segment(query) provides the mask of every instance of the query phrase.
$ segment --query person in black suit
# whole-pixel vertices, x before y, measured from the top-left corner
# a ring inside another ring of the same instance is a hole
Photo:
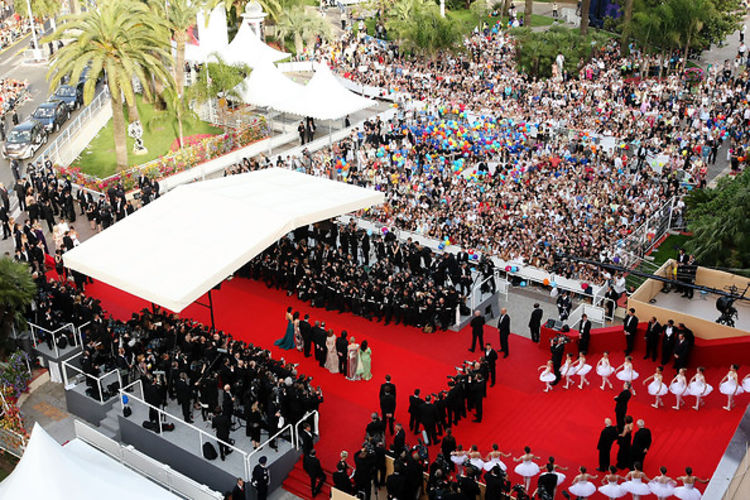
[[[299,324],[300,333],[303,341],[303,353],[305,357],[311,357],[311,333],[312,327],[309,322],[309,316],[307,313]]]
[[[597,447],[599,455],[599,467],[596,469],[602,472],[607,472],[609,468],[611,459],[611,449],[614,443],[617,439],[618,433],[616,428],[612,424],[611,419],[607,418],[605,420],[605,427],[601,431]]]
[[[223,461],[225,460],[225,456],[232,452],[231,448],[223,444],[225,442],[229,442],[230,437],[231,417],[230,415],[222,412],[220,408],[215,408],[215,416],[212,422],[212,427],[216,429],[216,436],[219,441],[218,445],[221,459]]]
[[[242,478],[237,478],[236,483],[231,493],[231,500],[246,500],[246,496],[245,483]],[[258,499],[262,500],[259,496]]]
[[[387,425],[389,431],[392,435],[394,432],[394,420],[396,405],[396,400],[395,395],[391,393],[391,387],[387,386],[386,385],[385,390],[380,396],[380,404],[381,414],[385,425]]]
[[[333,486],[337,489],[341,491],[350,495],[354,495],[354,489],[350,478],[347,472],[345,463],[339,462],[337,465],[337,470],[332,474],[333,482]]]
[[[406,478],[403,472],[403,466],[402,462],[398,461],[394,464],[394,472],[387,478],[386,483],[387,495],[389,500],[401,500],[407,498],[405,493],[406,489]]]
[[[496,381],[496,362],[498,358],[497,352],[492,348],[491,344],[487,343],[485,349],[484,359],[487,364],[489,371],[490,379],[491,383],[490,386],[493,387]]]
[[[638,319],[635,315],[635,308],[630,308],[627,316],[624,323],[624,333],[626,344],[625,354],[626,356],[630,355],[633,350],[634,346],[635,337],[637,332],[638,323]]]
[[[687,368],[687,360],[689,353],[689,344],[683,332],[678,332],[678,339],[674,347],[674,369],[678,371],[682,368]]]
[[[483,338],[485,320],[482,315],[480,310],[475,310],[474,316],[470,322],[471,327],[472,331],[472,341],[471,348],[468,350],[471,352],[475,352],[475,348],[478,341],[480,347],[484,345]]]
[[[495,465],[484,477],[484,481],[486,486],[485,491],[485,500],[499,500],[503,498],[508,498],[508,494],[510,493],[510,483],[505,475],[499,465]]]
[[[438,417],[437,407],[432,403],[432,398],[429,394],[425,399],[419,410],[419,419],[424,427],[426,433],[430,444],[436,444],[440,442],[437,437],[436,428]]]
[[[532,341],[538,343],[540,340],[540,331],[543,313],[539,303],[535,303],[530,317],[528,326],[529,326]]]
[[[391,393],[395,397],[397,393],[396,392],[396,388],[395,384],[392,383],[391,377],[388,373],[385,377],[385,383],[381,384],[379,393],[381,397],[389,387]]]
[[[192,394],[192,390],[188,380],[187,374],[184,371],[179,373],[179,379],[175,385],[177,400],[181,407],[184,421],[191,424],[193,422],[191,414]]]
[[[392,444],[390,449],[397,458],[406,447],[406,439],[405,432],[401,424],[397,423],[395,426],[395,431]]]
[[[225,383],[222,401],[222,405],[221,412],[226,414],[230,419],[234,412],[234,403],[235,399],[231,392],[231,386]]]
[[[415,389],[414,393],[409,399],[409,406],[408,411],[410,415],[409,428],[417,435],[419,431],[420,422],[421,408],[424,402],[421,398],[419,389]]]
[[[316,322],[314,327],[312,327],[311,335],[311,339],[314,346],[315,358],[321,367],[325,366],[326,355],[327,357],[325,343],[327,336],[325,328],[325,323]]]
[[[646,455],[652,444],[652,438],[651,431],[645,427],[645,422],[642,418],[637,421],[638,429],[633,436],[630,452],[631,469],[635,463],[640,463],[642,467],[646,456]]]
[[[338,358],[339,368],[339,373],[346,377],[347,371],[347,352],[349,341],[348,343],[347,333],[344,329],[341,333],[340,337],[336,339],[336,350]]]
[[[541,500],[553,500],[557,485],[558,477],[554,472],[554,466],[551,462],[546,465],[546,472],[542,473],[538,478],[537,488],[532,496],[534,498],[538,498]]]
[[[619,433],[623,431],[629,401],[632,395],[631,388],[631,384],[628,382],[624,382],[623,389],[614,399],[616,402],[615,410],[617,426],[617,432]]]
[[[508,314],[506,308],[502,308],[500,312],[501,313],[500,318],[498,322],[498,327],[500,340],[501,350],[504,354],[503,358],[507,358],[509,354],[509,350],[508,339],[510,332],[510,318]]]
[[[677,330],[674,325],[674,321],[670,318],[664,326],[662,332],[662,337],[661,341],[662,345],[662,350],[661,365],[667,365],[673,358],[673,352],[677,337]]]
[[[457,443],[455,438],[452,434],[451,428],[447,428],[441,442],[441,451],[444,457],[451,457],[451,453],[457,449]]]
[[[270,485],[270,474],[266,466],[267,460],[267,456],[261,456],[258,463],[254,468],[252,472],[251,483],[256,490],[256,500],[266,500],[268,493],[268,489]]]
[[[313,450],[314,444],[314,437],[312,433],[310,424],[306,422],[303,425],[303,429],[299,436],[303,455],[307,455]]]
[[[662,329],[662,328],[655,316],[650,318],[645,335],[646,345],[646,354],[643,359],[651,358],[654,363],[657,359],[658,346]]]
[[[578,330],[579,330],[578,349],[579,354],[588,352],[590,340],[591,322],[585,313],[582,315]]]
[[[565,352],[564,336],[557,335],[551,342],[551,358],[556,378],[550,385],[556,385],[561,379],[561,375],[560,370]]]
[[[310,478],[311,484],[311,496],[314,497],[320,492],[325,481],[326,477],[319,460],[316,456],[315,450],[313,448],[308,454],[304,456],[303,463],[303,468]]]

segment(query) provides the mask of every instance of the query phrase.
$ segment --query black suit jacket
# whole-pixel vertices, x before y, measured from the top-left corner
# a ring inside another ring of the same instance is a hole
[[[486,350],[485,352],[485,358],[490,366],[491,367],[495,367],[498,357],[497,353],[494,349],[490,349],[489,353],[488,354]]]
[[[652,439],[651,433],[649,429],[645,428],[641,428],[634,434],[631,448],[639,453],[643,453],[643,451],[651,447]]]
[[[224,413],[217,415],[213,418],[212,425],[216,430],[216,434],[217,438],[224,441],[228,441],[230,432],[231,421],[229,416]]]
[[[616,427],[611,425],[606,427],[601,431],[599,440],[597,445],[597,449],[602,450],[607,450],[611,449],[612,444],[617,440],[618,433]]]
[[[637,331],[638,323],[638,319],[635,315],[627,317],[624,323],[624,331],[634,335]]]
[[[537,308],[532,311],[529,322],[528,326],[531,328],[535,328],[541,326],[541,323],[543,315],[543,311],[541,308]]]
[[[395,413],[396,403],[396,397],[392,394],[385,394],[380,397],[380,406],[383,413],[392,415]]]
[[[689,344],[686,338],[681,341],[678,341],[674,346],[674,355],[678,357],[679,359],[683,359],[687,356],[689,348]]]
[[[405,447],[405,431],[401,428],[394,436],[392,445],[391,450],[398,456]]]
[[[498,329],[501,336],[508,336],[510,333],[510,318],[508,314],[504,314],[506,315],[502,316],[498,324]]]
[[[393,396],[396,397],[396,385],[390,382],[386,382],[381,385],[379,393],[379,396],[382,397],[385,393],[386,388],[390,388],[390,391]]]
[[[307,473],[311,477],[316,477],[325,476],[320,462],[318,458],[306,455],[303,460],[303,468]]]
[[[302,451],[304,456],[307,456],[313,448],[314,444],[314,439],[312,435],[306,431],[302,430],[299,435],[301,442]]]
[[[615,412],[622,411],[626,411],[629,400],[633,394],[628,390],[624,390],[615,398],[616,402]]]

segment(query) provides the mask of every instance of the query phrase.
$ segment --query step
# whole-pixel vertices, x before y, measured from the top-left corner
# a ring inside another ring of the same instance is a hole
[[[299,459],[292,470],[282,484],[282,488],[286,491],[306,500],[312,500],[309,477],[302,467],[302,458]],[[324,467],[324,472],[326,475],[326,480],[317,498],[329,498],[332,484],[332,472]]]

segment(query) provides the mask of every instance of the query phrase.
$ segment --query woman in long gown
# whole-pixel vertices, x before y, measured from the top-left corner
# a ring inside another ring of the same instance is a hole
[[[327,338],[326,339],[326,344],[327,352],[325,364],[325,368],[329,370],[329,372],[335,374],[339,373],[338,361],[338,357],[336,347],[336,338],[333,329],[329,329]]]
[[[372,378],[371,367],[371,351],[366,340],[363,340],[360,348],[359,355],[359,364],[356,373],[358,379],[365,380],[369,380]]]
[[[356,380],[356,375],[358,370],[359,362],[359,344],[357,344],[354,337],[351,337],[347,349],[347,380]]]
[[[284,337],[274,342],[274,346],[275,345],[282,349],[287,350],[294,348],[295,344],[294,335],[294,328],[292,311],[292,307],[288,307],[285,316],[287,323],[286,333],[285,333]]]
[[[294,345],[297,350],[301,352],[303,351],[303,341],[299,325],[300,321],[299,317],[300,315],[299,311],[295,311],[293,315],[293,323],[294,341]]]
[[[617,440],[618,446],[617,459],[616,464],[618,469],[625,469],[629,467],[631,442],[631,435],[633,424],[633,420],[632,416],[627,416],[623,430],[618,436]]]

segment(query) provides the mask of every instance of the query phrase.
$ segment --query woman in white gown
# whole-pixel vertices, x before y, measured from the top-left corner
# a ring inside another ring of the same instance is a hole
[[[586,467],[582,466],[579,469],[579,474],[574,477],[571,485],[568,489],[568,492],[573,495],[578,499],[582,498],[586,498],[594,494],[597,490],[596,486],[591,481],[597,478],[597,476],[588,474]]]
[[[570,378],[576,374],[575,364],[573,358],[572,353],[568,353],[564,363],[560,369],[561,376],[564,377],[565,381],[564,389],[568,389],[571,384],[575,385]]]
[[[591,371],[592,367],[591,365],[586,363],[586,357],[584,353],[579,353],[579,356],[575,366],[575,370],[576,374],[580,377],[579,389],[583,389],[584,385],[588,385],[591,383],[586,379],[586,375]]]
[[[596,372],[602,379],[602,384],[600,388],[602,390],[604,390],[607,384],[611,390],[613,387],[612,383],[609,381],[609,377],[613,374],[614,370],[609,361],[608,352],[605,351],[602,355],[601,359],[597,363],[596,368]]]
[[[615,369],[615,376],[620,380],[631,383],[632,392],[634,396],[636,392],[633,385],[632,387],[632,382],[639,377],[639,373],[634,370],[632,363],[632,356],[626,356],[625,360],[622,365],[621,365]]]
[[[627,491],[622,486],[618,484],[618,481],[625,479],[617,474],[617,468],[613,465],[609,467],[609,473],[605,475],[602,481],[602,485],[597,490],[604,495],[610,500],[614,500],[627,494]]]
[[[634,500],[639,500],[641,496],[649,495],[651,492],[647,484],[650,480],[641,470],[641,464],[637,462],[633,464],[633,469],[625,477],[626,481],[622,485],[623,488],[631,494]]]
[[[650,395],[655,396],[655,401],[651,406],[658,409],[659,407],[663,405],[662,397],[669,391],[666,385],[663,381],[663,369],[660,365],[655,369],[655,373],[644,380],[643,385],[649,384],[648,385],[647,389]]]
[[[509,458],[513,455],[507,454],[499,451],[499,447],[496,443],[492,445],[492,449],[485,458],[484,469],[485,471],[489,471],[497,465],[499,465],[503,472],[507,472],[507,466],[502,462],[501,457]]]
[[[734,405],[734,397],[745,392],[739,382],[737,373],[738,365],[732,364],[729,371],[721,381],[719,385],[720,393],[727,395],[727,405],[722,408],[730,412]]]
[[[527,492],[530,486],[531,478],[540,473],[540,468],[533,460],[542,458],[532,454],[529,446],[524,447],[524,454],[514,459],[515,462],[521,462],[514,468],[514,472],[524,478],[524,486]]]
[[[713,391],[713,387],[705,382],[704,367],[697,367],[697,373],[692,378],[688,386],[688,393],[691,395],[696,397],[696,403],[693,409],[698,411],[700,407],[706,403],[702,399]]]
[[[538,367],[538,371],[543,370],[539,376],[539,380],[545,383],[545,388],[544,392],[550,392],[553,388],[551,384],[556,378],[554,371],[554,366],[551,360],[544,365]]]
[[[676,487],[673,495],[681,500],[700,500],[702,496],[701,492],[695,487],[695,483],[698,482],[705,484],[710,481],[693,476],[691,467],[686,467],[686,475],[677,478],[677,480],[683,482],[683,486]]]
[[[338,360],[338,356],[336,346],[336,337],[334,333],[333,329],[329,329],[327,338],[326,339],[326,347],[327,351],[325,364],[325,368],[329,370],[330,373],[335,374],[339,373]]]
[[[674,494],[676,484],[673,479],[666,475],[667,470],[665,466],[660,466],[660,475],[653,478],[648,484],[650,491],[656,496],[658,500],[665,500]]]
[[[669,391],[676,396],[676,402],[672,409],[679,410],[682,404],[684,404],[683,398],[687,393],[687,389],[686,368],[681,368],[669,384]]]

